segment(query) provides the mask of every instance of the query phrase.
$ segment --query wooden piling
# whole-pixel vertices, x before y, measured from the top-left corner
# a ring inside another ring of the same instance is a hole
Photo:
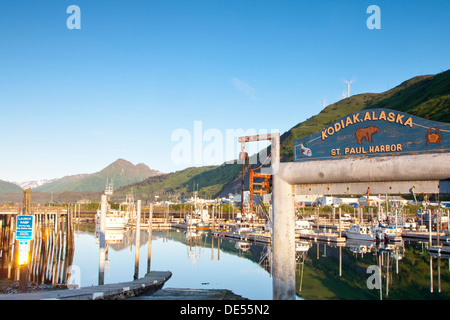
[[[147,274],[149,274],[151,269],[151,254],[152,236],[152,228],[153,210],[153,203],[150,204],[149,213],[148,232],[149,233],[148,238],[148,250],[147,269]]]
[[[104,274],[106,255],[106,246],[105,235],[106,223],[107,201],[107,196],[102,194],[101,199],[101,214],[100,218],[99,247],[99,285],[103,285],[104,283]]]
[[[140,279],[139,278],[139,264],[140,244],[140,230],[141,220],[141,200],[137,200],[137,214],[136,221],[135,242],[135,265],[134,280]]]

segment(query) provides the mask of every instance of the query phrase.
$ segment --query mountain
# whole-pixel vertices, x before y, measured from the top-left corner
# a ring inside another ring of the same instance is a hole
[[[185,196],[192,195],[192,191],[198,188],[200,197],[208,198],[216,195],[223,190],[224,181],[233,181],[239,174],[241,165],[230,165],[224,164],[219,166],[192,167],[172,173],[150,177],[138,183],[123,187],[118,189],[116,193],[133,193],[143,200],[153,200],[153,195],[170,194],[181,194]]]
[[[101,191],[105,190],[106,183],[107,179],[113,182],[114,189],[141,181],[152,176],[161,174],[161,172],[151,169],[146,165],[142,163],[135,165],[130,162],[123,159],[119,159],[114,162],[99,172],[91,174],[83,174],[68,176],[56,180],[33,189],[33,191],[42,192],[84,191]]]
[[[351,96],[326,107],[318,114],[296,125],[280,137],[281,143],[280,150],[281,162],[293,161],[293,141],[320,131],[328,125],[348,114],[365,109],[383,108],[396,110],[413,115],[432,120],[443,122],[450,122],[450,69],[448,71],[433,75],[418,76],[405,81],[391,90],[380,93],[368,93]],[[226,196],[230,193],[239,193],[241,181],[240,175],[241,165],[237,164],[224,164],[220,166],[212,166],[196,168],[189,168],[162,176],[153,177],[136,184],[121,188],[119,192],[126,193],[132,192],[144,196],[154,192],[161,194],[165,192],[186,194],[191,194],[194,181],[201,197],[209,197]],[[253,168],[258,167],[262,164],[256,163]]]
[[[45,180],[35,180],[31,181],[19,182],[10,181],[10,182],[15,184],[22,188],[24,190],[29,188],[33,189],[43,185],[49,183],[56,181],[58,179]]]
[[[15,184],[13,183],[1,180],[0,181],[0,194],[13,193],[22,193],[23,191],[23,189]]]

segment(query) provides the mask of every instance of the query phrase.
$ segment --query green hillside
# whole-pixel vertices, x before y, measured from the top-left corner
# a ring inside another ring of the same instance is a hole
[[[85,174],[65,177],[33,189],[33,191],[46,192],[79,191],[101,191],[105,190],[107,178],[110,182],[112,179],[114,186],[114,190],[123,186],[141,181],[151,176],[160,174],[160,172],[151,169],[144,164],[135,165],[128,161],[121,159],[119,159],[99,172],[91,174]]]
[[[192,195],[192,191],[198,188],[200,196],[207,198],[212,197],[220,193],[224,185],[224,181],[233,181],[239,173],[240,166],[223,164],[225,165],[217,166],[191,167],[177,172],[151,177],[138,183],[119,188],[115,193],[130,193],[139,194],[141,199],[150,200],[155,195],[160,195],[164,192],[168,194],[175,194]]]
[[[23,189],[15,184],[1,180],[0,181],[0,194],[13,193],[19,193],[23,192]]]
[[[281,136],[280,156],[282,162],[293,161],[293,141],[317,132],[338,119],[350,113],[365,109],[383,108],[396,110],[432,120],[444,122],[450,122],[450,70],[436,75],[417,76],[404,82],[392,89],[382,93],[368,93],[355,95],[337,102],[326,107],[318,114],[295,126]],[[207,197],[226,196],[229,192],[233,193],[239,190],[240,184],[239,177],[241,166],[237,164],[224,165],[211,167],[192,168],[168,174],[167,176],[152,178],[135,185],[122,188],[121,192],[145,193],[159,191],[167,191],[181,193],[192,190],[194,180],[198,185],[200,194]]]

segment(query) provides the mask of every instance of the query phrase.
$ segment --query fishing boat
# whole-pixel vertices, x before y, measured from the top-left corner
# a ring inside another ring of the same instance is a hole
[[[206,230],[210,229],[210,221],[209,223],[210,216],[207,209],[205,209],[201,208],[198,213],[198,215],[200,218],[198,222],[196,224],[196,229],[199,230]]]
[[[404,223],[403,226],[404,229],[411,230],[415,230],[417,226],[417,225],[414,219],[412,218],[407,218]]]
[[[125,213],[118,210],[114,210],[110,209],[106,211],[105,225],[105,229],[124,229],[128,222],[128,218],[123,214]],[[97,210],[96,221],[96,225],[100,227],[101,210]]]
[[[237,241],[235,244],[235,248],[239,250],[246,251],[248,251],[250,248],[250,243],[249,243],[246,241]]]
[[[300,234],[310,233],[312,230],[312,225],[309,221],[305,220],[296,220],[295,223],[295,233]]]
[[[191,228],[195,228],[197,230],[206,230],[210,229],[210,223],[202,221],[199,219],[194,218],[190,218],[188,215],[185,220],[187,225],[193,227]]]
[[[306,252],[310,249],[311,245],[311,243],[309,242],[304,241],[300,242],[296,242],[295,245],[295,251],[298,252]]]
[[[192,228],[194,228],[198,230],[206,230],[210,229],[209,216],[209,212],[205,209],[197,209],[197,208],[193,211],[192,215],[187,215],[185,219],[185,221],[186,225]]]
[[[374,230],[376,237],[377,241],[401,241],[401,237],[399,236],[402,232],[400,228],[397,228],[392,226],[388,226],[378,225]]]
[[[395,242],[402,241],[401,235],[404,227],[403,219],[398,219],[398,214],[396,209],[395,211],[395,215],[388,215],[385,220],[379,221],[378,225],[374,226],[374,233],[376,234],[377,240],[382,241],[388,241]]]
[[[200,221],[200,219],[192,217],[188,213],[188,216],[187,214],[184,220],[187,225],[195,227]]]
[[[374,233],[372,231],[372,226],[368,225],[354,224],[350,226],[350,228],[345,233],[346,238],[349,239],[357,240],[370,241],[376,241],[376,237]]]
[[[230,231],[235,234],[239,235],[243,235],[252,233],[253,229],[251,228],[249,223],[243,222],[238,222],[238,223],[231,225],[230,226]]]
[[[379,225],[374,228],[374,231],[376,235],[377,240],[380,241],[390,241],[394,242],[402,240],[401,236],[402,232],[402,228],[400,227],[395,226],[391,225],[384,225],[380,223],[379,224]]]
[[[105,232],[105,240],[107,244],[112,244],[123,243],[124,238],[125,234],[125,229],[121,229],[117,228],[118,229],[106,229]]]
[[[125,212],[119,209],[120,210],[111,209],[111,205],[109,203],[109,198],[113,193],[113,182],[108,183],[107,181],[105,190],[104,194],[107,195],[108,199],[106,211],[105,222],[105,229],[124,229],[127,224],[129,219],[129,215]],[[96,225],[97,229],[100,229],[101,209],[98,209],[96,216]]]
[[[195,228],[197,230],[206,230],[210,229],[210,216],[208,210],[204,208],[204,205],[200,203],[197,199],[197,193],[198,192],[194,191],[194,207],[192,213],[192,215],[187,215],[185,219],[185,222],[187,226],[191,228]]]

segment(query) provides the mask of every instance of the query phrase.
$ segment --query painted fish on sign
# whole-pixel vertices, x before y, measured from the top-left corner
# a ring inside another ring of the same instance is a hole
[[[370,109],[353,113],[341,118],[315,134],[294,141],[294,161],[304,161],[319,160],[340,159],[354,157],[395,156],[415,154],[450,152],[450,124],[428,120],[393,110],[385,109]]]

